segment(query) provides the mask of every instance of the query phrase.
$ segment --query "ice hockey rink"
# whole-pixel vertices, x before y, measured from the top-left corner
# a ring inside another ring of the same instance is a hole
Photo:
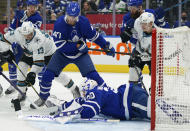
[[[14,97],[15,97],[16,93],[14,93],[14,94],[10,96],[6,96],[4,95],[0,97],[0,131],[79,131],[77,130],[84,131],[96,131],[94,130],[103,131],[149,131],[150,129],[150,121],[146,121],[138,120],[133,121],[111,122],[113,123],[105,122],[95,122],[81,123],[59,124],[52,121],[47,122],[41,121],[23,120],[18,118],[14,110],[11,106],[10,100]],[[100,74],[109,86],[116,88],[117,87],[122,84],[127,83],[128,83],[128,74],[126,73],[100,73]],[[66,89],[59,84],[54,81],[51,90],[51,95],[56,95],[59,99],[68,101],[72,99],[72,95],[69,90]],[[22,107],[22,110],[23,116],[32,115],[38,115],[42,114],[44,115],[48,115],[47,110],[43,108],[34,110],[30,109],[27,107],[29,103],[25,102],[25,107]],[[66,72],[66,74],[72,78],[78,86],[82,81],[83,79],[79,72]],[[27,94],[29,98],[33,101],[37,99],[38,98],[32,88],[29,88]],[[1,76],[0,77],[0,82],[4,90],[4,91],[9,87],[9,83]],[[143,80],[147,89],[150,85],[150,76],[146,75],[145,74]],[[38,81],[37,80],[34,86],[39,92],[39,90]],[[8,76],[8,72],[3,72],[7,76]]]

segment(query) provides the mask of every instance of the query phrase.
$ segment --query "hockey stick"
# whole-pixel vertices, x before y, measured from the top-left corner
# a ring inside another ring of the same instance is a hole
[[[92,48],[88,48],[88,50],[96,51],[105,52],[109,52],[109,50],[96,49]],[[131,53],[119,52],[115,52],[115,54],[120,54],[127,55],[131,55]]]
[[[28,115],[30,116],[26,116],[22,119],[25,120],[37,121],[44,122],[54,122],[60,124],[65,124],[80,123],[84,123],[99,122],[113,123],[117,123],[121,121],[118,119],[114,119],[98,118],[90,118],[86,119],[78,118],[73,118],[70,116],[64,116],[66,117],[65,118],[68,117],[68,119],[62,119],[63,117],[61,117],[55,118],[49,115]]]
[[[26,80],[26,77],[22,71],[13,59],[12,61],[17,68],[25,78]],[[29,82],[30,85],[35,92],[38,96],[41,100],[41,98],[39,94],[32,84]],[[48,107],[46,103],[44,103],[46,107]],[[34,105],[33,103],[32,105]]]
[[[83,123],[96,122],[102,122],[115,123],[120,122],[120,120],[118,119],[113,119],[99,118],[90,118],[86,119],[78,118],[79,119],[74,119],[71,121],[66,122],[65,124],[76,123]]]
[[[0,74],[1,75],[12,85],[10,86],[13,86],[22,96],[26,96],[26,94],[22,93],[22,91],[11,82],[1,71]],[[33,103],[27,96],[26,98],[29,102],[29,103],[33,104]],[[34,104],[35,108],[37,108],[39,107],[35,107],[37,106],[35,105]]]
[[[88,48],[88,50],[96,51],[105,52],[109,52],[109,50],[96,49],[92,48]],[[132,55],[131,53],[119,52],[114,52],[117,54],[128,55]],[[139,55],[141,54],[136,55],[134,53],[133,56],[144,57],[148,57],[150,56]]]
[[[148,93],[145,86],[143,81],[138,70],[136,66],[134,65],[135,70],[138,76],[141,83],[143,87],[143,88],[147,93],[148,95]],[[134,57],[128,46],[128,43],[126,43],[127,45],[126,46],[130,54],[131,54],[130,57]]]

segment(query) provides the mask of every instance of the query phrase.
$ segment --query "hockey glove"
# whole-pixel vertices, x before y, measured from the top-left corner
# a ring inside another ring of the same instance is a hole
[[[112,56],[114,57],[115,55],[115,50],[113,46],[110,42],[107,41],[106,43],[106,47],[103,49],[105,50],[107,55]]]
[[[78,46],[78,50],[82,53],[84,53],[88,52],[88,48],[85,42],[86,41],[79,40],[81,41],[79,41],[76,43],[80,46]]]
[[[15,59],[14,55],[12,51],[8,50],[8,51],[2,53],[2,59],[4,59],[9,63],[13,64],[13,61],[15,61]]]
[[[36,74],[33,72],[29,72],[27,75],[25,82],[28,86],[34,85],[35,83]]]
[[[129,60],[129,67],[133,67],[137,66],[138,67],[142,62],[141,58],[137,56],[132,56]]]
[[[131,28],[126,28],[120,35],[122,42],[125,43],[130,40],[130,39],[132,35]]]

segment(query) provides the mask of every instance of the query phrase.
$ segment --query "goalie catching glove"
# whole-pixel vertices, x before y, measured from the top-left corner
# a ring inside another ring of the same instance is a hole
[[[33,72],[29,72],[27,75],[25,82],[28,86],[34,85],[35,83],[36,74]]]

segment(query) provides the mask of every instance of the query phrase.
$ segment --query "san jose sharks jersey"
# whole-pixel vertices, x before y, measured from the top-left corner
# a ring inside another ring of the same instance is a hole
[[[26,56],[31,57],[32,57],[34,62],[37,61],[44,61],[45,57],[45,56],[49,56],[53,54],[56,50],[56,47],[52,37],[47,34],[42,32],[38,29],[35,29],[34,31],[34,35],[32,39],[30,41],[25,39],[25,38],[20,32],[21,27],[19,27],[15,30],[9,31],[5,34],[4,35],[5,40],[9,42],[10,43],[16,42],[17,43],[21,46]]]

